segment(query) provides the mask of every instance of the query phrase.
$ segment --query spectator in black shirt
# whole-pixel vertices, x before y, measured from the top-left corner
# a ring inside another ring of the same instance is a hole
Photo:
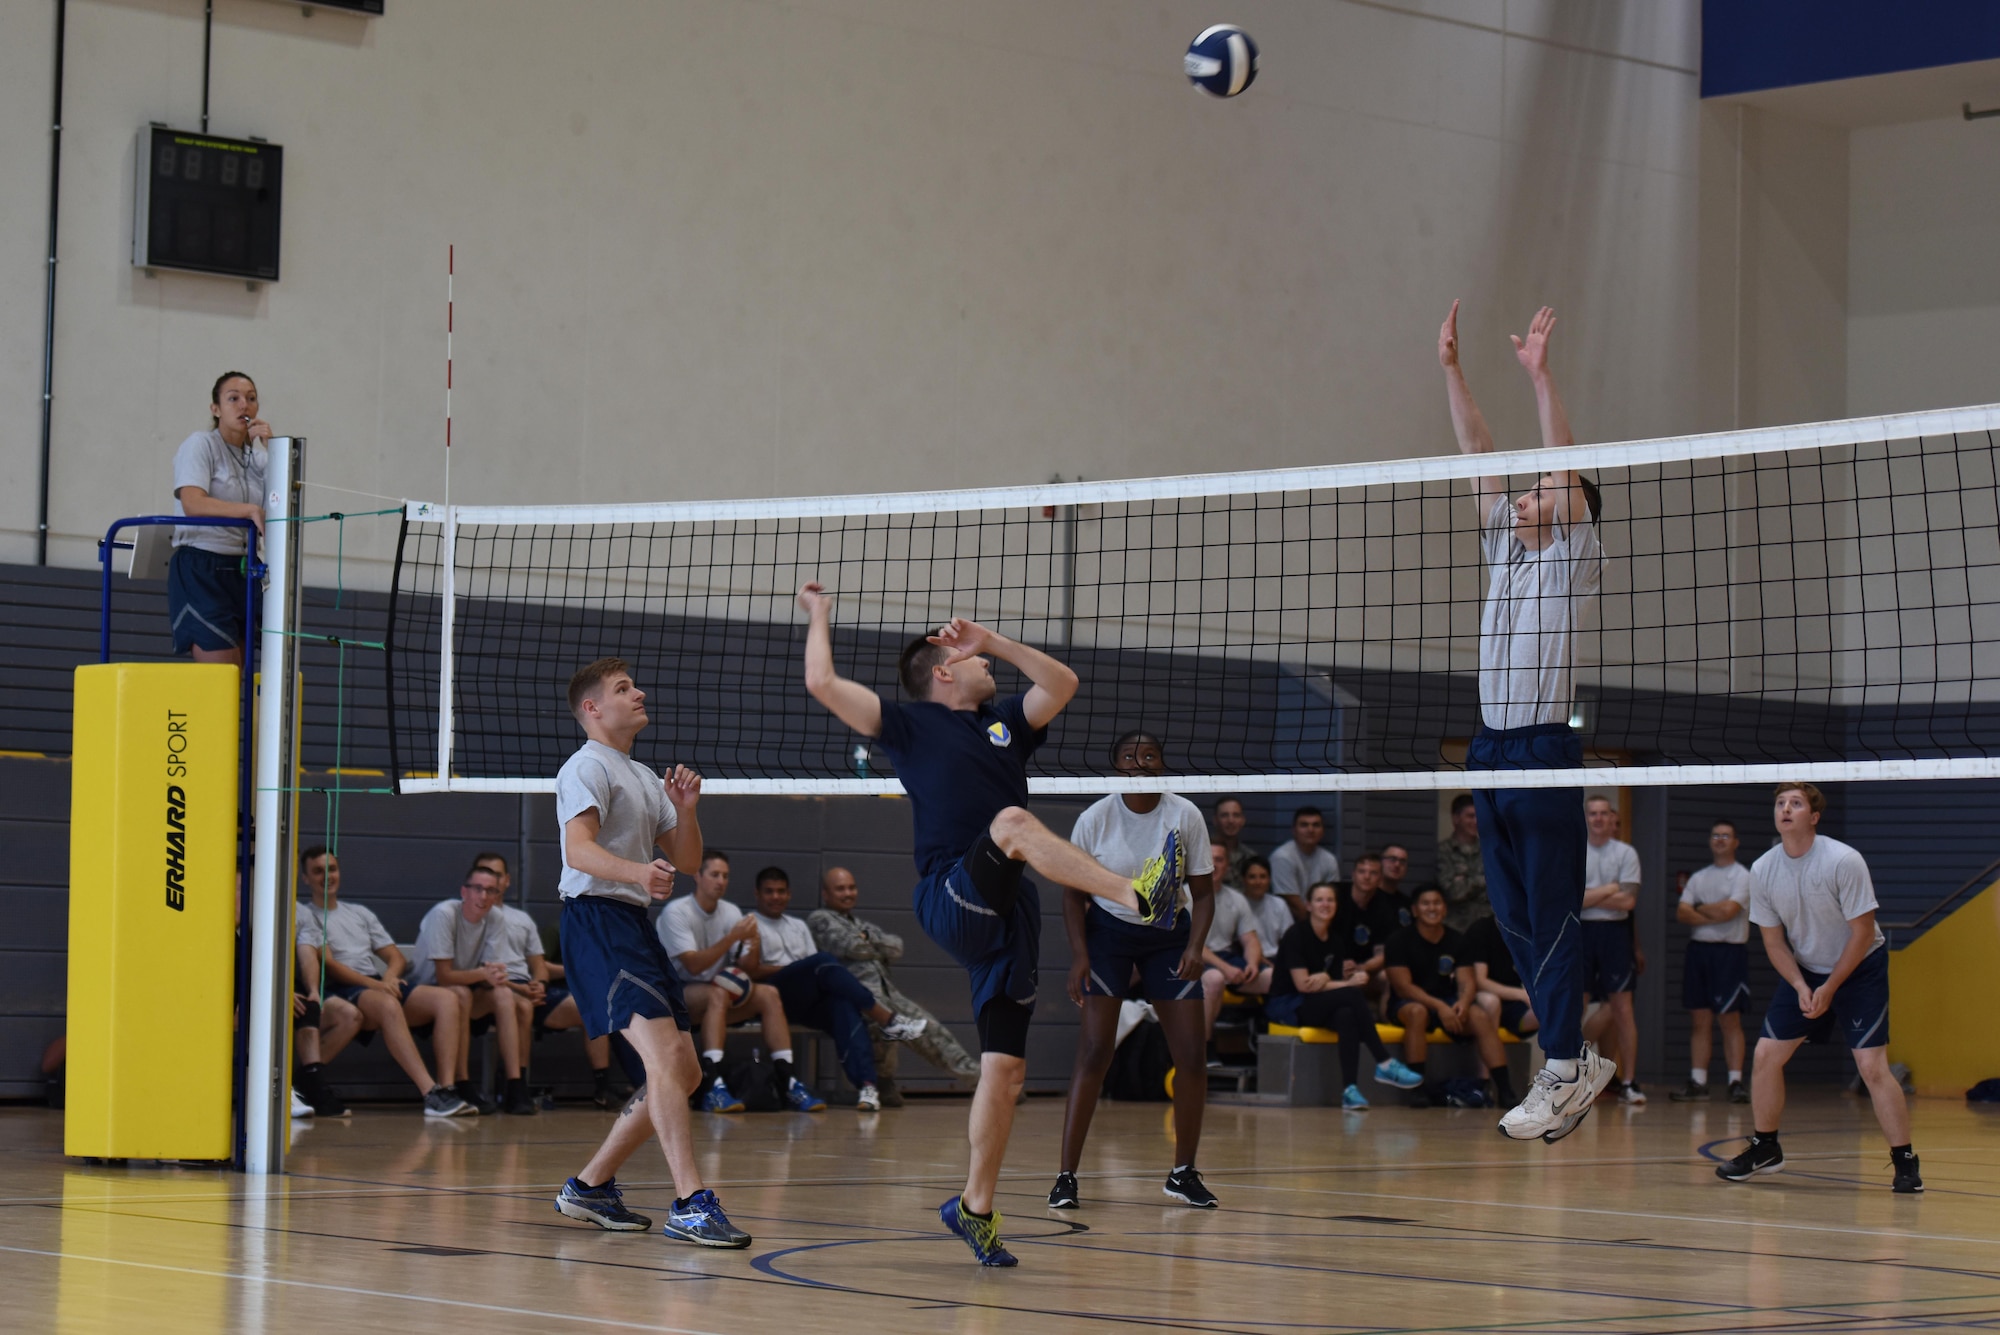
[[[1280,945],[1266,1012],[1273,1023],[1336,1030],[1343,1075],[1343,1108],[1357,1110],[1369,1107],[1358,1086],[1359,1047],[1366,1044],[1375,1060],[1375,1079],[1405,1089],[1422,1083],[1419,1075],[1391,1057],[1376,1030],[1374,1013],[1365,996],[1366,971],[1351,957],[1348,946],[1333,929],[1341,898],[1335,885],[1323,882],[1309,888],[1307,916],[1287,930]]]
[[[1334,926],[1350,956],[1368,975],[1365,989],[1371,1002],[1379,1008],[1387,993],[1384,952],[1388,939],[1413,921],[1401,898],[1385,889],[1382,878],[1383,858],[1370,851],[1358,857]]]
[[[1442,889],[1430,884],[1418,890],[1412,909],[1416,922],[1391,938],[1385,952],[1395,1018],[1404,1028],[1404,1062],[1420,1074],[1426,1069],[1429,1031],[1434,1024],[1457,1042],[1476,1042],[1479,1058],[1493,1074],[1503,1102],[1512,1102],[1512,1093],[1494,1016],[1476,1004],[1475,972],[1466,938],[1445,925],[1446,902]]]
[[[1539,1022],[1533,1013],[1531,1000],[1523,985],[1495,918],[1478,919],[1465,934],[1467,949],[1475,969],[1476,1004],[1493,1015],[1498,1026],[1518,1036],[1525,1036],[1539,1029]]]

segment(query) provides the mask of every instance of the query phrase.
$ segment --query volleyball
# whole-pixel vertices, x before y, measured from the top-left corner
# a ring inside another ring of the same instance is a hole
[[[1218,24],[1205,29],[1192,40],[1187,51],[1184,64],[1186,76],[1195,86],[1216,97],[1234,97],[1249,87],[1257,75],[1257,46],[1247,33],[1234,25]]]
[[[732,1004],[740,1000],[747,995],[752,985],[752,980],[745,971],[732,966],[719,971],[712,979],[713,984],[729,998]]]

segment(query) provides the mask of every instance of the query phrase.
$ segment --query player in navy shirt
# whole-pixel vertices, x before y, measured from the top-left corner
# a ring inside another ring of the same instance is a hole
[[[1017,1264],[1001,1243],[993,1197],[1025,1071],[1026,1033],[1036,993],[1041,910],[1037,887],[1023,875],[1028,867],[1053,881],[1142,914],[1149,925],[1171,928],[1187,859],[1175,832],[1136,880],[1116,875],[1028,813],[1027,761],[1079,687],[1075,672],[1046,654],[959,617],[906,646],[898,664],[905,702],[885,701],[875,690],[837,675],[830,631],[831,597],[814,581],[799,591],[798,603],[811,617],[805,653],[806,686],[811,695],[855,731],[879,740],[911,801],[918,880],[912,901],[920,926],[968,972],[982,1052],[981,1075],[970,1118],[971,1163],[965,1190],[940,1208],[940,1216],[986,1266]],[[1013,665],[1032,682],[1026,693],[999,699],[986,653]]]

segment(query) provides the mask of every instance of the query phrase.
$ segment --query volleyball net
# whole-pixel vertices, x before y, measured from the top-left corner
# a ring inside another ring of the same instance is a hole
[[[798,585],[816,579],[835,595],[834,650],[839,672],[897,699],[896,657],[911,638],[959,615],[1054,653],[1076,669],[1083,685],[1035,758],[1030,787],[1047,794],[1171,786],[1182,792],[1453,788],[1536,779],[1464,773],[1463,746],[1479,726],[1479,616],[1489,580],[1469,478],[1500,475],[1516,493],[1556,462],[1587,474],[1601,492],[1602,589],[1574,633],[1575,728],[1590,758],[1565,784],[1974,777],[2000,775],[2000,405],[1609,445],[1282,470],[943,492],[655,504],[405,507],[385,639],[392,767],[398,791],[546,791],[580,737],[563,695],[572,670],[603,655],[629,660],[654,720],[634,752],[650,765],[692,764],[716,793],[899,792],[889,760],[804,693]],[[1109,744],[1134,727],[1163,739],[1173,776],[1159,781],[1111,774]],[[998,663],[1002,691],[1025,684]]]

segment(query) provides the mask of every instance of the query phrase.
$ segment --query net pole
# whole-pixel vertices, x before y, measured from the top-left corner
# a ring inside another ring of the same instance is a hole
[[[265,500],[267,585],[264,596],[259,647],[261,678],[254,732],[255,841],[252,867],[250,992],[243,1010],[248,1036],[244,1097],[244,1172],[255,1176],[282,1173],[288,1140],[289,1088],[286,1035],[291,1013],[291,915],[286,874],[293,860],[292,793],[296,771],[295,736],[298,641],[294,633],[302,566],[303,526],[299,524],[304,438],[272,438]]]
[[[447,792],[450,786],[453,726],[454,628],[456,607],[455,580],[456,514],[448,503],[444,508],[440,550],[440,629],[437,782]]]

